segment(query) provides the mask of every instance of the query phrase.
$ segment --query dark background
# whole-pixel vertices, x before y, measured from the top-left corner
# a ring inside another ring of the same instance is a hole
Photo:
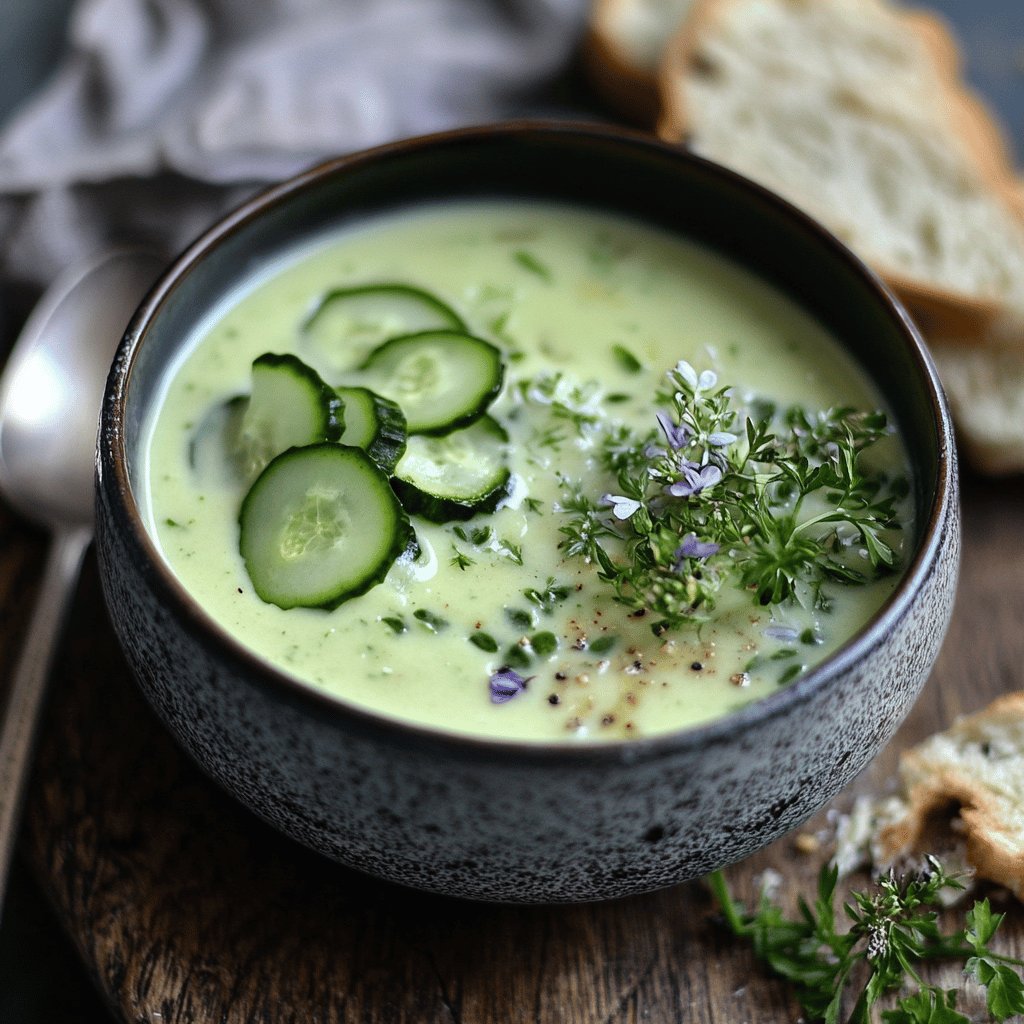
[[[0,928],[0,1024],[111,1024],[104,1009],[26,869],[16,861]],[[997,110],[1019,162],[1024,166],[1024,3],[1020,0],[931,0],[927,5],[945,15],[957,28],[965,55],[967,76]],[[61,54],[63,32],[72,0],[0,0],[0,128],[23,100],[45,81]],[[574,66],[556,86],[562,104],[583,114],[603,114]],[[24,309],[0,309],[0,352],[5,352]]]

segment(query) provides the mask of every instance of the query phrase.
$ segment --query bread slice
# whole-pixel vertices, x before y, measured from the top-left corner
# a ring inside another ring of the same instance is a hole
[[[787,197],[831,228],[886,279],[915,315],[927,335],[958,339],[959,343],[1024,345],[1024,220],[1019,189],[999,130],[960,79],[960,58],[951,35],[935,17],[907,13],[882,0],[698,0],[666,53],[661,79],[662,113],[658,132],[763,183]]]
[[[656,124],[660,104],[658,75],[665,48],[692,7],[694,0],[592,0],[587,35],[583,50],[585,65],[592,84],[614,109],[634,123],[647,127]]]
[[[882,828],[878,838],[879,852],[886,862],[929,852],[932,828],[954,822],[955,830],[963,834],[966,858],[978,877],[1006,887],[1024,900],[1024,692],[1016,692],[998,699],[979,713],[959,719],[949,730],[936,734],[900,756],[900,776],[905,792],[905,813]]]
[[[929,343],[954,417],[959,445],[973,468],[990,475],[1005,475],[1024,471],[1024,346],[978,348],[933,337]]]

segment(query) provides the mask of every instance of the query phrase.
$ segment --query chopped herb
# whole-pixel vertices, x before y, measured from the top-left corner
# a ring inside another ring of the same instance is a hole
[[[542,500],[531,497],[526,497],[523,502],[529,512],[539,515],[543,514],[541,510],[543,506]]]
[[[588,645],[591,652],[598,654],[604,654],[611,650],[615,645],[617,641],[617,637],[610,635],[605,635],[596,639]]]
[[[757,910],[750,912],[732,898],[722,871],[709,876],[709,885],[732,934],[750,941],[757,956],[794,986],[797,999],[809,1020],[837,1024],[841,1020],[865,1024],[873,1019],[872,1008],[887,993],[917,989],[896,998],[896,1008],[881,1013],[886,1024],[969,1024],[968,1018],[956,1011],[956,991],[925,984],[917,970],[922,961],[959,958],[964,964],[964,972],[985,987],[988,1012],[998,1022],[1024,1012],[1024,981],[1016,969],[1023,962],[994,952],[988,947],[1005,915],[992,913],[988,900],[976,901],[965,917],[966,928],[944,935],[939,917],[943,891],[964,888],[934,857],[928,857],[923,871],[900,876],[892,871],[880,878],[873,892],[852,892],[843,909],[852,923],[848,930],[839,930],[834,905],[839,870],[828,865],[821,870],[815,902],[799,901],[799,915],[790,919],[763,894]],[[842,1017],[844,1004],[854,1000],[852,1010]]]
[[[531,629],[535,623],[534,616],[530,612],[515,608],[506,608],[505,613],[510,623],[518,628],[525,630]]]
[[[498,643],[489,633],[478,631],[470,635],[469,641],[482,650],[493,653],[498,651]]]
[[[465,542],[469,542],[469,536],[464,527],[460,525],[457,525],[452,528],[454,535]]]
[[[552,614],[556,605],[569,597],[573,589],[567,585],[557,584],[555,577],[549,577],[546,582],[544,591],[533,588],[529,588],[523,591],[524,597],[539,608],[546,615]]]
[[[780,686],[785,685],[792,681],[804,671],[805,671],[807,666],[800,663],[796,663],[789,666],[780,676],[778,682]]]
[[[517,545],[506,539],[501,538],[499,550],[502,555],[517,565],[523,565],[522,550],[521,546]]]
[[[529,655],[523,648],[518,645],[511,645],[506,651],[504,655],[505,662],[508,666],[516,668],[528,668],[531,663],[531,659]]]
[[[633,396],[627,393],[615,392],[606,395],[604,400],[608,403],[615,404],[620,404],[628,402],[632,400]]]
[[[803,645],[819,645],[824,642],[820,634],[814,628],[808,627],[800,634],[800,640]]]
[[[625,372],[632,374],[636,374],[641,372],[643,368],[642,364],[632,352],[620,344],[617,344],[612,346],[612,352],[621,369]]]
[[[482,546],[490,542],[494,532],[490,526],[482,526],[474,529],[471,534],[472,543],[478,546]]]
[[[449,625],[448,621],[426,609],[418,609],[413,612],[414,617],[430,631],[436,633],[440,632]]]
[[[164,521],[168,527],[176,528],[180,528],[181,524],[172,518],[167,517]]]
[[[387,616],[380,620],[385,624],[396,634],[401,634],[406,632],[408,628],[403,618],[396,616]]]
[[[450,560],[449,564],[453,566],[457,566],[460,570],[464,571],[469,567],[475,564],[475,560],[468,556],[453,544],[452,547],[454,554]]]
[[[557,638],[554,633],[547,631],[543,631],[531,635],[530,642],[532,647],[536,654],[542,656],[546,656],[554,652],[558,646]]]
[[[534,255],[526,250],[518,250],[512,255],[516,262],[522,267],[548,283],[552,280],[551,270]]]
[[[798,653],[795,649],[789,648],[781,648],[773,653],[770,657],[771,661],[784,660],[793,657]]]

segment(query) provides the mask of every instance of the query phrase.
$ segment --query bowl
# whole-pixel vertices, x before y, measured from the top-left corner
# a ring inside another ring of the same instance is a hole
[[[774,195],[721,167],[645,137],[605,127],[519,122],[419,138],[330,161],[255,197],[210,229],[172,265],[138,310],[119,348],[104,398],[98,454],[97,540],[101,575],[113,625],[141,688],[169,729],[203,769],[255,813],[307,846],[354,869],[420,889],[488,901],[545,902],[597,900],[668,886],[743,858],[804,821],[867,765],[909,711],[937,654],[951,611],[958,569],[959,533],[955,451],[948,412],[932,365],[912,322],[877,278],[820,226]],[[221,630],[175,579],[146,531],[138,504],[142,425],[165,372],[191,331],[228,291],[297,239],[381,210],[438,198],[494,195],[565,200],[636,217],[716,249],[769,282],[821,319],[872,378],[895,415],[916,473],[913,491],[916,533],[905,574],[879,613],[832,657],[784,689],[723,719],[668,735],[591,745],[499,741],[463,736],[385,718],[300,683],[262,661]]]

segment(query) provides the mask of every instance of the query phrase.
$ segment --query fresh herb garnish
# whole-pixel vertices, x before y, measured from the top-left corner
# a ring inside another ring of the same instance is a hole
[[[432,632],[437,633],[446,628],[449,624],[447,620],[437,615],[426,609],[416,609],[413,613],[414,617],[426,628]]]
[[[463,552],[453,544],[451,549],[454,553],[448,564],[455,566],[464,571],[469,567],[475,564],[475,561]]]
[[[386,625],[396,634],[401,634],[406,632],[408,628],[403,618],[396,616],[386,616],[380,620]]]
[[[521,545],[517,545],[505,538],[501,538],[498,547],[498,552],[510,561],[517,565],[523,565],[522,549]]]
[[[505,611],[506,616],[510,623],[520,629],[529,629],[533,627],[535,623],[534,617],[530,612],[515,608],[506,608]]]
[[[604,654],[611,650],[614,646],[616,642],[616,638],[610,635],[606,635],[596,639],[588,645],[591,652],[598,654]]]
[[[554,577],[548,577],[544,589],[529,588],[523,591],[523,595],[532,603],[536,605],[544,614],[549,615],[553,613],[555,606],[568,598],[572,591],[570,586],[557,583]]]
[[[497,652],[498,648],[498,642],[489,634],[482,631],[477,631],[469,636],[469,641],[482,650],[491,653]]]
[[[615,344],[612,348],[612,352],[618,364],[623,371],[630,374],[636,374],[641,372],[643,368],[642,364],[638,358],[628,349],[620,344]]]
[[[899,560],[884,536],[887,530],[899,529],[897,495],[885,475],[865,466],[859,455],[889,433],[884,413],[834,409],[814,414],[794,407],[781,418],[767,409],[759,420],[735,404],[730,388],[720,387],[712,370],[698,373],[684,360],[667,374],[667,387],[658,396],[669,410],[656,413],[662,443],[617,426],[604,434],[600,461],[615,478],[617,492],[595,498],[565,479],[559,509],[565,515],[563,551],[597,564],[600,577],[614,588],[617,599],[632,608],[646,608],[658,616],[652,627],[657,633],[706,618],[726,580],[750,592],[756,604],[771,605],[793,600],[823,608],[828,604],[827,583],[858,584],[895,569]]]
[[[532,662],[530,656],[519,644],[513,644],[505,652],[504,657],[506,664],[511,667],[520,668],[528,668]]]
[[[514,252],[513,257],[519,265],[544,281],[550,283],[552,279],[552,275],[550,269],[533,254],[526,250],[518,250]]]
[[[540,656],[546,656],[552,653],[557,649],[558,643],[557,638],[554,633],[547,631],[541,631],[530,636],[530,644],[536,654]]]
[[[839,870],[826,865],[820,873],[817,896],[812,905],[800,898],[798,917],[789,918],[763,894],[757,911],[749,912],[731,896],[723,874],[717,871],[707,879],[728,927],[735,935],[750,940],[756,954],[777,974],[793,983],[799,1004],[811,1020],[834,1024],[870,1024],[872,1008],[881,997],[909,984],[917,990],[896,999],[896,1007],[881,1013],[886,1024],[969,1024],[968,1018],[956,1011],[956,992],[925,984],[917,969],[923,960],[962,958],[965,972],[985,987],[989,1014],[998,1022],[1024,1012],[1024,982],[1013,966],[1023,966],[1024,962],[995,953],[988,947],[1004,916],[992,913],[988,900],[976,901],[966,916],[966,928],[945,935],[940,928],[938,910],[942,891],[963,889],[956,878],[947,874],[935,858],[929,857],[922,872],[900,876],[891,871],[878,880],[877,888],[869,892],[853,892],[843,907],[850,929],[840,932],[833,907]],[[842,1008],[852,1000],[853,1008],[844,1016]]]

